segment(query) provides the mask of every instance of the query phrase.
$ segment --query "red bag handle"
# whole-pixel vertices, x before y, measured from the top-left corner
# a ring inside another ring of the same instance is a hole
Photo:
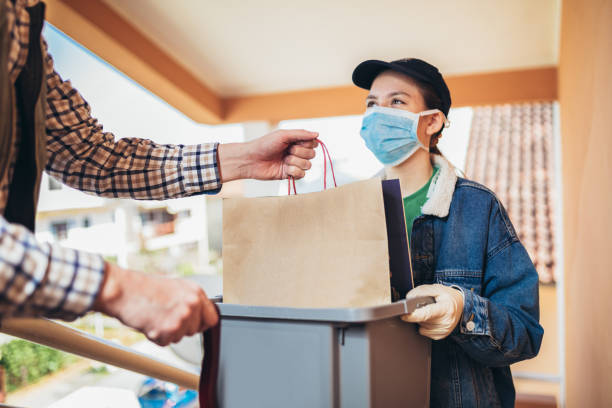
[[[332,159],[328,149],[326,145],[320,139],[318,141],[322,149],[324,162],[324,190],[328,189],[327,188],[327,159],[329,159],[330,167],[331,172],[334,184],[334,187],[337,187],[333,165]],[[288,195],[291,195],[291,188],[293,185],[293,191],[296,196],[297,194],[295,180],[292,176],[289,176],[288,181]]]
[[[216,325],[210,328],[204,332],[203,337],[204,356],[200,378],[199,389],[199,404],[200,408],[218,408],[217,387],[217,380],[219,368],[220,337],[221,331],[221,317]],[[220,316],[218,306],[213,303],[218,315]]]

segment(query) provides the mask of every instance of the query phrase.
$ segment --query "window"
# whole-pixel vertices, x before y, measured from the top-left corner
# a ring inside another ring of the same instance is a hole
[[[68,238],[68,222],[66,221],[63,221],[59,222],[55,222],[51,224],[51,228],[53,236],[58,240],[64,240]]]
[[[180,220],[185,219],[189,219],[191,216],[191,210],[182,210],[177,213],[177,218]]]
[[[49,190],[54,191],[61,190],[62,188],[62,184],[58,181],[52,177],[48,177],[48,186]]]
[[[145,211],[141,211],[140,214],[142,225],[161,224],[170,222],[175,221],[176,215],[169,213],[165,207],[160,209],[156,209]]]

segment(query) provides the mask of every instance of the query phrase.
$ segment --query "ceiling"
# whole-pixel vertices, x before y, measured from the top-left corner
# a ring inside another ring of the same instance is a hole
[[[557,65],[560,0],[514,0],[510,1],[470,0],[401,1],[329,0],[263,0],[256,2],[240,0],[185,0],[177,1],[155,0],[102,0],[218,94],[224,97],[348,85],[353,68],[364,59],[376,58],[389,60],[412,56],[419,57],[437,65],[445,76]]]

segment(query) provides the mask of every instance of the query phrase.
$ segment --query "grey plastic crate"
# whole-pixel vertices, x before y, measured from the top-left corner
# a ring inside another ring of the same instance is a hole
[[[244,407],[260,408],[291,407],[323,408],[328,407],[356,408],[363,407],[429,407],[429,387],[431,342],[418,334],[416,325],[405,323],[398,317],[425,303],[431,303],[431,298],[409,302],[403,301],[379,307],[351,309],[308,309],[246,306],[219,303],[222,324],[220,366],[218,385],[220,405],[225,408]]]

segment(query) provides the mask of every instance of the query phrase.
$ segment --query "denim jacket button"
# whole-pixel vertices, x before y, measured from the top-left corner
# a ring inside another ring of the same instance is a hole
[[[475,329],[475,325],[474,321],[468,321],[466,324],[466,329],[471,332],[472,331]]]

